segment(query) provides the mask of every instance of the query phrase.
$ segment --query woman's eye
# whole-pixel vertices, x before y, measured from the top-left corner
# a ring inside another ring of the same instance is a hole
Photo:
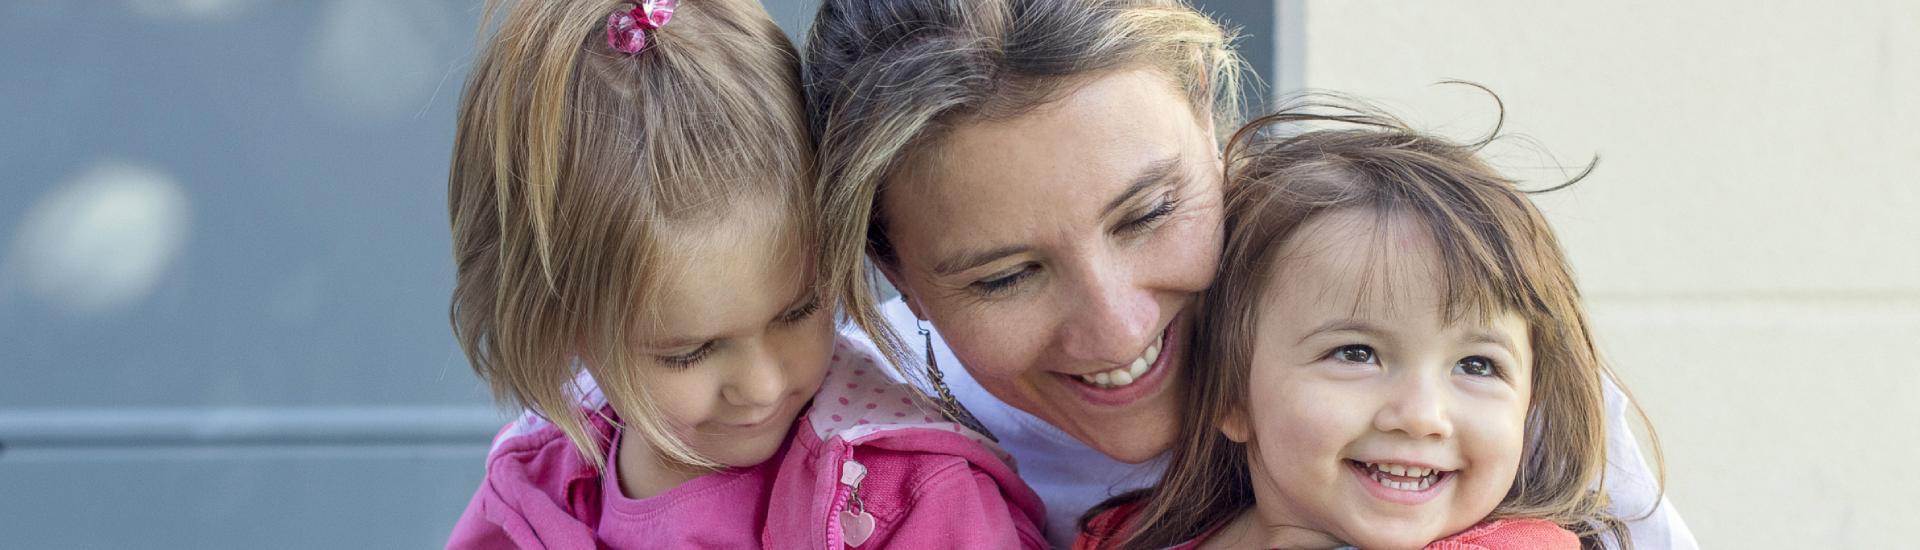
[[[1032,272],[1039,268],[1031,265],[1023,266],[1018,270],[1002,275],[978,281],[968,286],[981,295],[990,296],[999,294],[1010,289],[1030,276]]]
[[[714,342],[707,342],[692,351],[680,354],[658,356],[659,361],[671,367],[678,368],[690,368],[706,357],[714,347]]]
[[[1488,358],[1481,356],[1471,356],[1460,360],[1455,367],[1456,372],[1471,376],[1481,377],[1494,376],[1498,374],[1499,370],[1495,362]]]
[[[1335,349],[1331,356],[1343,362],[1370,364],[1377,363],[1378,358],[1371,346],[1361,345],[1348,345]]]
[[[1162,198],[1161,202],[1147,212],[1131,220],[1124,223],[1118,228],[1119,232],[1138,232],[1149,227],[1172,214],[1176,209],[1177,201],[1169,195]]]

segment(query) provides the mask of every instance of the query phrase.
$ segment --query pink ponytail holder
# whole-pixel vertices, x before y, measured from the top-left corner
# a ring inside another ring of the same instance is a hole
[[[646,0],[636,4],[630,9],[617,9],[608,16],[606,32],[608,44],[612,49],[629,54],[634,54],[645,48],[648,42],[646,32],[661,28],[672,19],[678,0]]]

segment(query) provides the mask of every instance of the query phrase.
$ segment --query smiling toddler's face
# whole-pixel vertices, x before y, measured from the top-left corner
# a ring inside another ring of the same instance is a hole
[[[1364,548],[1416,548],[1479,523],[1500,503],[1512,485],[1522,456],[1533,365],[1527,322],[1512,312],[1445,319],[1446,277],[1433,237],[1411,217],[1350,209],[1324,213],[1301,227],[1279,253],[1280,260],[1262,298],[1245,410],[1222,423],[1222,432],[1248,445],[1260,524],[1300,526]]]

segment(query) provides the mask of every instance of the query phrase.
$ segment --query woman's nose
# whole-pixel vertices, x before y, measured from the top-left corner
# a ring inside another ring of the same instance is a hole
[[[1158,335],[1160,312],[1152,292],[1134,285],[1122,275],[1096,273],[1093,277],[1082,278],[1086,282],[1081,292],[1073,293],[1077,300],[1064,305],[1067,310],[1061,329],[1062,344],[1066,354],[1074,359],[1113,365],[1124,364],[1139,356]]]

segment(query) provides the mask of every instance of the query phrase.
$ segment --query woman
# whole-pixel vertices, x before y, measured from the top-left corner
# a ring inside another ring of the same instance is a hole
[[[1230,38],[1216,23],[1177,0],[825,0],[808,39],[805,75],[812,128],[818,141],[832,286],[848,301],[849,315],[895,358],[924,354],[935,389],[973,414],[1017,458],[1023,479],[1047,500],[1049,538],[1058,546],[1071,540],[1079,514],[1108,495],[1150,485],[1163,465],[1155,459],[1171,446],[1179,403],[1182,336],[1195,295],[1209,285],[1220,254],[1222,184],[1217,131],[1234,129],[1238,60],[1229,48]],[[1624,420],[1623,397],[1609,387],[1611,468],[1607,486],[1621,515],[1635,518],[1660,498]],[[1636,548],[1693,548],[1692,537],[1670,505],[1630,524]],[[879,305],[864,266],[869,259],[902,296]]]

